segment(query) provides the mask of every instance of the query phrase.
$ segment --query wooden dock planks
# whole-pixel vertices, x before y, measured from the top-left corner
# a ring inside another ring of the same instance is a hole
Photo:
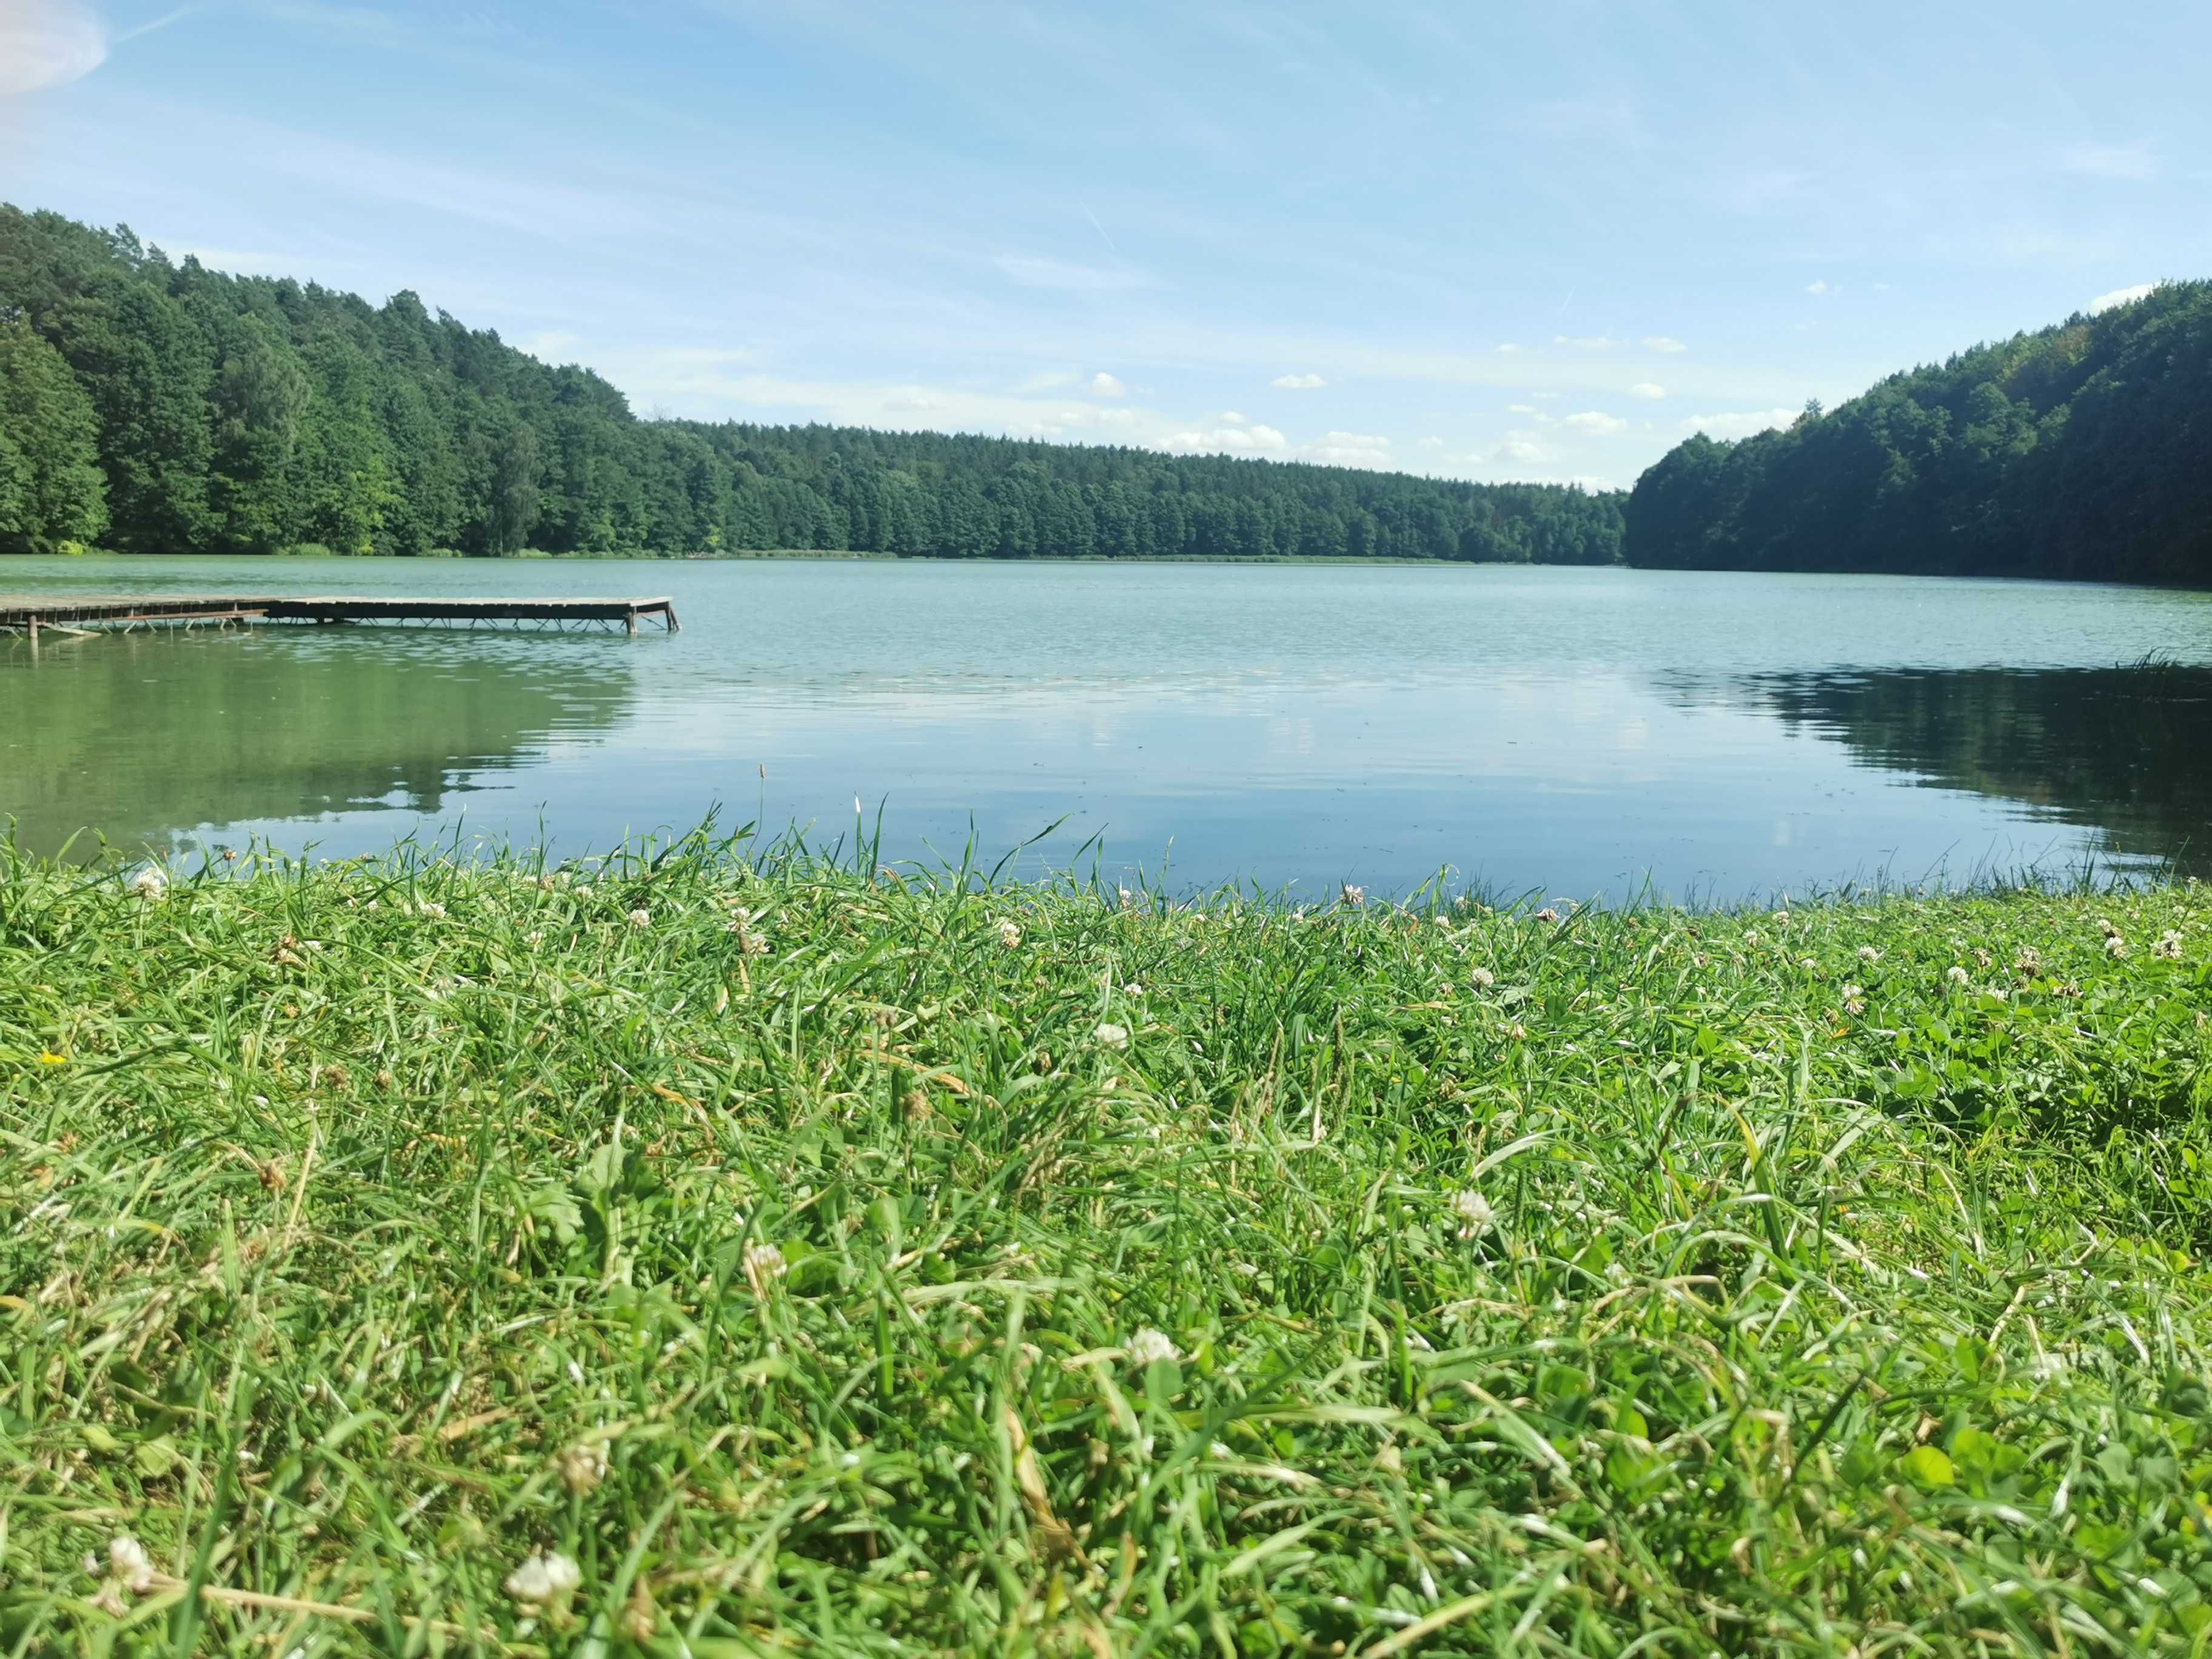
[[[605,598],[465,599],[368,596],[228,595],[143,595],[116,596],[54,594],[0,599],[0,629],[28,633],[34,640],[42,628],[81,631],[100,627],[241,622],[304,622],[326,625],[385,621],[467,623],[537,622],[620,623],[634,635],[641,618],[657,618],[667,632],[681,631],[672,599],[668,597]]]

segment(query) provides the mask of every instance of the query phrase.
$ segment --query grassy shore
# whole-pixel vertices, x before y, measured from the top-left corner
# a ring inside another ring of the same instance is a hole
[[[0,1647],[9,1653],[763,1652],[1085,1654],[2202,1654],[2212,1639],[2212,891],[1898,898],[1769,915],[1195,904],[861,874],[698,843],[585,869],[391,860],[143,879],[0,860]]]

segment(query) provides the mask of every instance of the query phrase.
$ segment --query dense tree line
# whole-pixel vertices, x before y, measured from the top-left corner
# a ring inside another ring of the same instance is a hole
[[[965,556],[1335,556],[1590,563],[1618,562],[1621,497],[1547,485],[1485,486],[1355,470],[919,433],[635,420],[619,391],[586,369],[550,367],[401,293],[379,306],[309,283],[223,274],[55,215],[0,209],[0,550],[95,543],[130,552],[262,552],[313,544],[345,553],[689,553],[777,547]]]
[[[1893,376],[1831,412],[1812,404],[1793,426],[1729,444],[1699,434],[1676,447],[1640,477],[1629,502],[1626,556],[1632,564],[1669,568],[1848,570],[1990,574],[2191,584],[2212,584],[2212,282],[2162,284],[2145,298]]]

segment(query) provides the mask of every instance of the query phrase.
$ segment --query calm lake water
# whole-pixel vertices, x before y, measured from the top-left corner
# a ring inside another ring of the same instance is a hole
[[[1064,866],[1096,835],[1109,879],[1142,868],[1178,889],[1238,880],[1319,895],[1346,881],[1403,893],[1443,870],[1504,891],[1583,896],[1650,886],[1674,898],[1727,899],[1867,880],[1959,882],[1995,870],[2212,866],[2212,594],[2023,583],[1536,568],[817,562],[240,561],[0,561],[0,591],[673,595],[685,629],[677,636],[370,627],[0,641],[0,806],[27,847],[52,851],[78,830],[177,853],[258,837],[335,856],[383,848],[409,832],[592,850],[707,814],[850,839],[855,796],[883,817],[886,858],[957,860],[971,833],[987,863],[1064,817],[1020,866]]]

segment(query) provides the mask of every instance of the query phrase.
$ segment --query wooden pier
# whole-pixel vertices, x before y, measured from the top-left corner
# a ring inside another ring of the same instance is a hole
[[[457,599],[336,596],[143,595],[139,596],[57,595],[0,599],[0,631],[25,632],[35,641],[42,629],[78,633],[108,628],[295,622],[329,625],[376,622],[573,624],[620,623],[634,635],[641,618],[657,618],[667,632],[681,631],[672,603],[668,597],[614,599]]]

